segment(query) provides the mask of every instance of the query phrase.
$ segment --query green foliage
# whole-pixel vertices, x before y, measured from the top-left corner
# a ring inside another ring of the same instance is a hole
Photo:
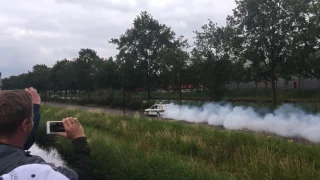
[[[123,99],[121,98],[114,98],[111,104],[111,107],[115,108],[118,107],[123,107]],[[126,104],[128,103],[126,102],[125,102]]]
[[[130,101],[129,102],[127,106],[130,110],[131,109],[140,110],[143,104],[143,101],[142,100],[138,100],[134,99]]]
[[[92,99],[85,98],[83,99],[77,100],[77,103],[80,105],[97,104],[97,101],[96,101]]]
[[[157,102],[150,100],[145,103],[143,103],[142,108],[142,109],[146,109],[149,108]]]
[[[133,27],[129,29],[118,39],[111,39],[109,42],[118,45],[117,49],[120,51],[117,57],[118,61],[122,64],[127,67],[126,70],[127,78],[133,78],[138,76],[142,82],[138,83],[141,85],[146,85],[148,93],[148,98],[150,98],[150,90],[154,84],[152,83],[156,78],[159,74],[160,67],[162,62],[161,61],[160,56],[165,50],[173,48],[180,47],[181,45],[180,41],[175,39],[175,34],[170,28],[163,24],[161,24],[145,11],[142,11],[140,15],[135,18],[133,23]],[[128,71],[128,65],[130,65],[132,71]],[[137,74],[137,72],[142,72],[142,74]]]
[[[314,32],[316,24],[311,20],[314,18],[309,18],[311,6],[315,0],[302,1],[300,0],[246,0],[240,1],[236,1],[237,6],[234,10],[234,15],[227,18],[229,19],[230,24],[237,29],[238,37],[243,38],[243,53],[247,59],[257,64],[264,63],[266,70],[261,75],[268,77],[272,85],[273,99],[274,106],[277,103],[275,82],[280,72],[280,70],[285,71],[284,67],[294,63],[290,70],[296,70],[295,75],[300,76],[305,75],[305,70],[308,66],[306,61],[309,54],[315,51],[315,43],[317,40],[317,36]],[[284,73],[288,76],[288,71]]]
[[[194,52],[195,56],[203,56],[204,58],[199,73],[203,83],[209,93],[214,100],[221,100],[224,94],[225,89],[225,85],[229,83],[232,75],[231,56],[230,49],[231,51],[230,41],[233,35],[227,28],[220,28],[210,20],[208,24],[204,25],[202,28],[202,32],[196,32],[196,42],[197,48]]]

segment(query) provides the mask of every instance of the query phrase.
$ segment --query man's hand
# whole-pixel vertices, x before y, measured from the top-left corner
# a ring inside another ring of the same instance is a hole
[[[64,128],[66,132],[60,133],[57,134],[57,135],[68,138],[73,140],[78,138],[81,137],[85,137],[84,129],[83,128],[79,121],[78,122],[77,118],[69,117],[71,118],[66,118],[62,120]]]
[[[39,104],[39,105],[41,104],[41,100],[40,96],[37,92],[37,90],[32,87],[28,88],[25,88],[25,91],[29,92],[32,98],[32,103],[35,104]]]

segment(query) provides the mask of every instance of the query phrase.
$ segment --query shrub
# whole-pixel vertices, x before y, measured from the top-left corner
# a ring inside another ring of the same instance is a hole
[[[86,98],[84,99],[82,99],[78,100],[78,104],[81,105],[96,104],[96,101],[94,99],[90,99]]]
[[[96,104],[96,105],[101,106],[109,106],[111,104],[107,98],[103,98],[105,99],[99,99],[95,100]]]
[[[145,109],[149,108],[156,103],[154,102],[156,101],[152,100],[147,102],[142,104],[142,108]]]
[[[112,109],[113,108],[122,107],[123,105],[123,99],[121,98],[114,98],[111,104]]]
[[[141,109],[143,102],[142,100],[141,100],[134,99],[130,101],[127,106],[129,109],[137,109],[135,110]]]

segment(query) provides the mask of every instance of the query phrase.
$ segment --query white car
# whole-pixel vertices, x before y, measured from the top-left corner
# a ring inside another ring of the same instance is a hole
[[[151,107],[147,109],[145,109],[144,114],[148,116],[155,116],[159,117],[163,115],[165,111],[166,106],[167,105],[163,104],[159,103],[161,104],[155,104]]]

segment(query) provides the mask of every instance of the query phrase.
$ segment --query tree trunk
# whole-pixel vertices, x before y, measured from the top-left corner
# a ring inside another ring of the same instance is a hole
[[[241,83],[237,82],[237,86],[238,92],[240,89],[240,84]]]
[[[81,98],[81,90],[78,91],[78,97],[80,101]]]
[[[150,77],[149,70],[149,63],[147,60],[147,86],[148,96],[148,100],[152,99],[151,98],[150,87],[150,79],[149,75]]]
[[[151,91],[149,85],[148,86],[147,90],[148,92],[148,100],[152,99],[151,98]]]
[[[66,89],[65,92],[65,100],[67,100],[67,94],[68,94]]]
[[[44,96],[43,100],[44,106],[46,101],[46,96],[47,92],[48,91],[44,90]]]
[[[299,77],[298,82],[298,89],[302,88],[301,87],[301,76],[299,74],[298,79]]]
[[[274,70],[272,70],[272,74],[271,77],[272,75],[271,79],[272,83],[271,81],[272,91],[273,96],[272,99],[272,103],[275,108],[277,105],[277,100],[276,89],[276,85],[275,80],[276,82],[275,74]]]
[[[151,98],[151,93],[149,80],[147,80],[148,82],[148,86],[147,84],[148,88],[147,86],[148,96],[148,100],[152,99]],[[148,79],[149,79],[149,78],[148,77]]]
[[[179,93],[180,97],[179,95],[180,103],[181,105],[182,101],[182,97],[181,84],[181,69],[179,72]]]
[[[126,112],[126,108],[125,105],[126,107],[126,103],[125,100],[126,102],[125,94],[126,96],[125,91],[126,87],[125,80],[125,73],[124,68],[123,66],[122,73],[122,89],[123,103],[123,112],[124,116]],[[112,89],[112,96],[113,94],[113,87]]]

